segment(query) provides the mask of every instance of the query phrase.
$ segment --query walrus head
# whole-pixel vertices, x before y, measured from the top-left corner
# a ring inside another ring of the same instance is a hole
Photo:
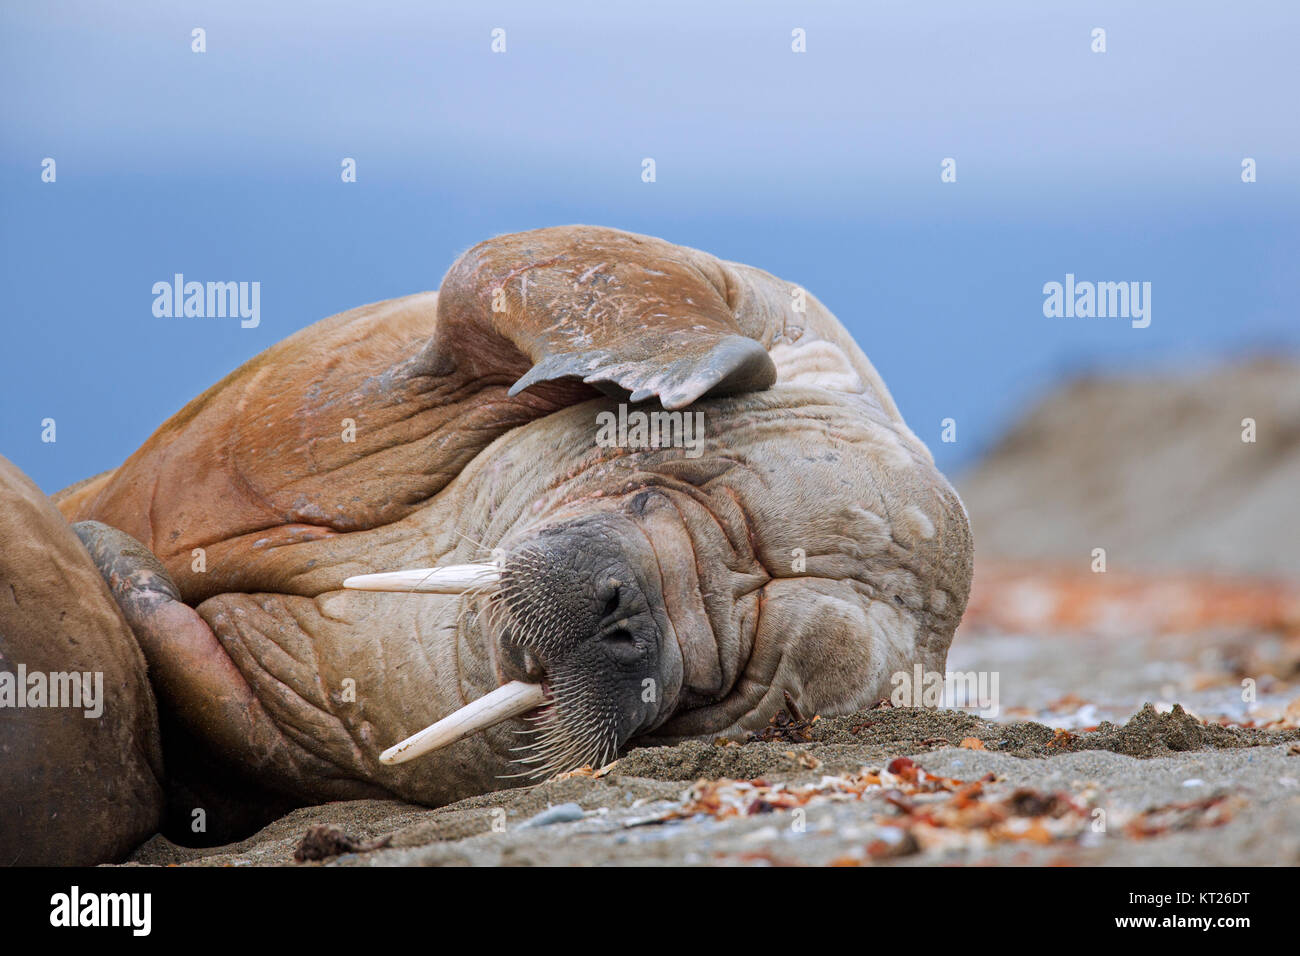
[[[497,688],[385,752],[385,762],[407,761],[519,716],[515,774],[537,776],[610,761],[631,740],[667,741],[760,727],[787,693],[808,710],[832,714],[868,705],[889,693],[889,677],[920,660],[928,670],[940,666],[964,601],[969,569],[951,560],[950,547],[968,543],[962,506],[921,455],[851,401],[793,388],[697,403],[709,424],[702,456],[689,460],[676,449],[601,449],[592,440],[592,421],[612,403],[600,399],[562,412],[503,438],[492,464],[513,495],[491,502],[503,530],[490,562],[360,576],[344,582],[350,588],[461,593],[466,606],[459,618],[462,646],[488,646]],[[567,476],[535,493],[523,478],[543,443]]]

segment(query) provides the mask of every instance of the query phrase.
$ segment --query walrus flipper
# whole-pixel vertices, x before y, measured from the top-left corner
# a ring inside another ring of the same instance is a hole
[[[321,794],[321,799],[344,799],[384,794],[379,789],[342,778],[334,766],[311,750],[311,742],[286,736],[274,717],[294,702],[287,688],[281,701],[264,693],[259,696],[204,618],[182,600],[180,591],[161,561],[132,535],[98,521],[81,521],[72,526],[112,594],[147,661],[150,677],[162,709],[175,715],[186,731],[234,765],[253,767],[266,776],[293,783],[323,779],[335,792]]]
[[[768,388],[776,381],[776,369],[767,352],[768,315],[742,314],[741,304],[753,304],[732,270],[712,256],[659,240],[605,228],[573,226],[502,236],[473,247],[452,266],[441,287],[434,350],[441,362],[476,365],[484,371],[500,363],[503,338],[534,365],[512,385],[511,396],[539,383],[574,377],[614,395],[628,394],[633,402],[657,397],[666,409],[680,408],[706,395],[731,394]]]

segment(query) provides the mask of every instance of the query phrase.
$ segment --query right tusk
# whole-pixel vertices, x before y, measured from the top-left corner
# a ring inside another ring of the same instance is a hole
[[[343,586],[348,589],[375,591],[438,593],[445,594],[461,594],[473,588],[494,583],[499,580],[501,573],[500,567],[494,564],[468,564],[351,576],[344,580]]]
[[[447,746],[475,733],[540,706],[547,698],[541,685],[515,681],[511,681],[383,752],[378,759],[384,764],[402,763],[437,749]]]

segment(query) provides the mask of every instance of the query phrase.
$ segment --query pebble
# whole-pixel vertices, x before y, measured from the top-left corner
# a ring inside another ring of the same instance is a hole
[[[585,818],[585,813],[577,803],[566,803],[547,808],[520,824],[519,829],[547,826],[552,824],[578,821]]]

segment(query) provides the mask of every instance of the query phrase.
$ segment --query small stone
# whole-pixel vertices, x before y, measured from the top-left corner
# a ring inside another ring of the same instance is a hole
[[[577,803],[566,803],[547,808],[520,824],[519,829],[547,826],[552,824],[578,821],[585,818],[585,813]]]

